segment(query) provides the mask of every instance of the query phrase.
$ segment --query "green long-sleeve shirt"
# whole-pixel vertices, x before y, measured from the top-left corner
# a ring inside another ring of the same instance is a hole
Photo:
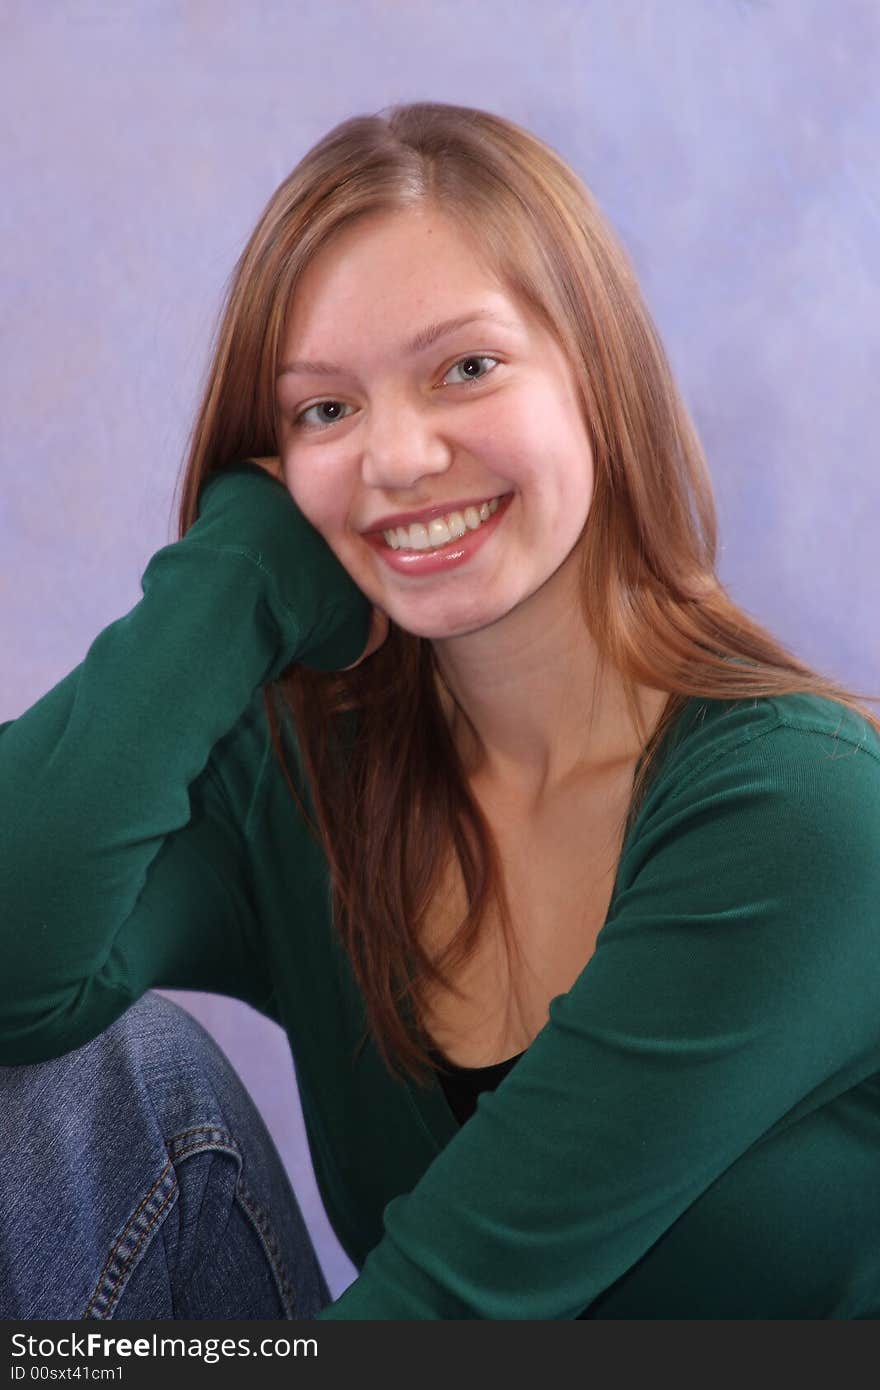
[[[569,992],[552,999],[549,1021],[496,1090],[481,1094],[475,1114],[460,1127],[437,1081],[427,1089],[391,1078],[372,1043],[354,1058],[366,1015],[352,972],[330,926],[327,864],[297,810],[272,753],[260,689],[293,659],[328,670],[355,661],[366,640],[370,606],[277,481],[247,463],[204,488],[199,519],[183,540],[159,549],[144,572],[142,600],[95,639],[82,663],[19,718],[0,727],[0,933],[0,1064],[48,1060],[87,1042],[152,986],[218,991],[245,1000],[286,1029],[295,1062],[314,1170],[330,1222],[360,1274],[322,1319],[849,1318],[880,1316],[880,742],[871,727],[833,702],[802,695],[753,701],[690,700],[665,739],[660,770],[624,844],[609,912],[594,954]]]

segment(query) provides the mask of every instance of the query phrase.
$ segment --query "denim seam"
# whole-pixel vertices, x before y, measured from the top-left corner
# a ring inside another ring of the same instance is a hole
[[[288,1320],[296,1320],[296,1302],[281,1252],[266,1213],[247,1188],[240,1171],[237,1190],[237,1195],[241,1206],[248,1216],[266,1254]]]
[[[295,1299],[281,1252],[266,1212],[246,1186],[243,1176],[243,1158],[237,1143],[227,1132],[214,1127],[209,1129],[185,1131],[168,1143],[174,1158],[184,1157],[196,1151],[211,1148],[227,1152],[237,1163],[236,1199],[248,1218],[263,1248],[288,1319],[295,1319]],[[183,1139],[190,1139],[190,1143],[182,1144]],[[190,1136],[203,1136],[194,1140]]]
[[[160,1217],[177,1195],[177,1183],[172,1164],[169,1160],[156,1182],[127,1223],[110,1253],[98,1279],[95,1290],[82,1318],[108,1319],[124,1287],[128,1277],[145,1243]]]
[[[166,1142],[169,1161],[124,1228],[109,1254],[83,1317],[109,1318],[148,1238],[177,1195],[178,1187],[174,1162],[198,1152],[212,1150],[223,1151],[237,1162],[236,1199],[248,1218],[266,1254],[276,1287],[289,1320],[296,1319],[296,1306],[291,1284],[280,1249],[265,1211],[244,1183],[242,1173],[243,1163],[240,1148],[228,1133],[214,1126],[201,1126],[183,1131]]]
[[[158,1222],[177,1195],[178,1187],[173,1165],[175,1160],[212,1147],[230,1148],[229,1136],[215,1127],[200,1126],[182,1132],[167,1143],[169,1159],[156,1182],[125,1226],[109,1255],[83,1317],[109,1318],[146,1243]],[[231,1146],[231,1154],[240,1162],[238,1147]],[[160,1192],[168,1177],[170,1181],[167,1192]]]
[[[241,1165],[241,1154],[237,1144],[228,1133],[214,1126],[201,1126],[182,1132],[167,1141],[166,1147],[173,1162],[208,1149],[216,1149],[227,1152],[231,1156]]]

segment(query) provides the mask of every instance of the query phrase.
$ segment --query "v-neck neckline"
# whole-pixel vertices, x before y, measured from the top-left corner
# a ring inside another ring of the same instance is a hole
[[[427,1086],[419,1086],[411,1076],[406,1077],[405,1084],[411,1107],[421,1126],[431,1139],[439,1152],[462,1128],[446,1096],[438,1075],[434,1072]],[[704,701],[704,697],[695,696],[688,698],[665,732],[656,754],[657,768],[681,740],[689,724],[688,714],[696,714],[698,705]],[[613,890],[610,898],[606,921],[611,917],[619,891],[621,868],[645,809],[644,801],[624,838],[619,857]],[[635,764],[634,781],[643,760],[641,755]],[[583,969],[589,969],[589,959]],[[527,1047],[521,1056],[529,1052]]]

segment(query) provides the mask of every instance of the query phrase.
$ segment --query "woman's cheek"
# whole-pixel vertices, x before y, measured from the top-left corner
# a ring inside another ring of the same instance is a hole
[[[303,475],[300,470],[286,460],[285,465],[285,476],[288,489],[294,501],[300,510],[313,525],[321,530],[320,517],[320,496],[322,490],[308,485],[308,481]]]

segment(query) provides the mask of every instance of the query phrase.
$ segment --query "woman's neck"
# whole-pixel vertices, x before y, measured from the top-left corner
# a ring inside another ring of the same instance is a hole
[[[500,621],[466,635],[433,641],[441,681],[437,684],[450,729],[468,777],[493,788],[523,808],[537,807],[573,779],[638,757],[644,743],[631,721],[620,673],[600,666],[597,649],[585,625],[576,590],[551,591],[553,580]],[[666,694],[640,686],[635,692],[649,735],[666,701]]]

